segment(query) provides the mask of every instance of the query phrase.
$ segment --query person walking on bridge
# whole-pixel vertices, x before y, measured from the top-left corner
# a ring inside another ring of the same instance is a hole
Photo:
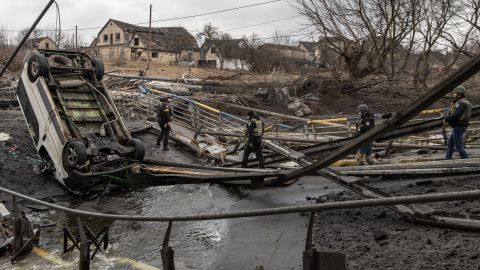
[[[169,150],[168,146],[168,142],[171,129],[170,123],[172,122],[171,116],[173,115],[167,99],[161,99],[161,102],[157,108],[157,120],[161,129],[161,132],[157,139],[156,145],[154,146],[159,147],[162,140],[163,140],[163,151],[167,151]]]
[[[363,103],[358,106],[358,110],[360,117],[360,121],[356,127],[356,135],[359,136],[363,134],[374,127],[375,123],[374,114],[371,112],[366,104]],[[361,146],[357,151],[357,161],[359,166],[364,166],[366,161],[369,165],[373,165],[374,163],[372,159],[372,144],[371,143]]]
[[[247,114],[250,120],[246,123],[246,127],[244,133],[246,141],[244,149],[243,157],[242,162],[242,167],[245,168],[247,167],[249,157],[252,151],[255,151],[256,157],[258,160],[261,168],[265,168],[265,163],[263,155],[262,144],[262,138],[264,131],[264,123],[256,113],[250,110]]]
[[[467,159],[468,155],[464,147],[464,134],[470,122],[472,111],[472,105],[470,101],[466,97],[466,88],[463,86],[458,86],[453,90],[454,96],[451,106],[450,110],[443,120],[451,125],[452,131],[447,141],[447,145],[446,158],[448,160],[452,159],[454,148],[456,148],[460,155],[461,159]]]

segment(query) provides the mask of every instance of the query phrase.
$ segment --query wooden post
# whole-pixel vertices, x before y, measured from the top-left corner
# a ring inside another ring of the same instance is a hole
[[[147,47],[148,50],[147,65],[146,71],[149,69],[150,65],[151,53],[151,46],[152,34],[151,27],[152,9],[152,4],[150,4],[149,21],[149,35]],[[146,73],[145,71],[144,75],[145,77]]]

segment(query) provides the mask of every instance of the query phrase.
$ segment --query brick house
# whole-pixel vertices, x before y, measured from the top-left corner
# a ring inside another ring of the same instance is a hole
[[[51,39],[48,37],[38,37],[40,38],[36,38],[28,39],[25,43],[24,48],[29,49],[42,49],[53,50],[57,50],[58,48],[57,44]]]

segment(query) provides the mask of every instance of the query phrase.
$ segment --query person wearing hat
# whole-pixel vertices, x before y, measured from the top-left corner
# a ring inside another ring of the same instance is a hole
[[[450,124],[452,131],[447,141],[446,160],[452,159],[454,148],[456,148],[460,155],[461,159],[467,159],[468,155],[464,147],[464,134],[469,124],[472,112],[472,105],[470,101],[465,98],[466,94],[466,88],[463,86],[458,86],[453,90],[454,96],[449,113],[445,116],[444,121]]]
[[[262,144],[262,138],[264,131],[264,123],[256,113],[252,111],[248,111],[247,115],[249,119],[246,125],[244,134],[246,142],[245,144],[242,162],[242,167],[245,168],[247,167],[249,157],[252,151],[254,151],[259,162],[261,168],[265,168],[265,163],[263,155]]]
[[[171,129],[170,123],[172,122],[171,116],[173,115],[170,106],[168,102],[168,99],[164,98],[162,98],[160,103],[157,108],[157,120],[161,129],[161,132],[157,139],[156,145],[154,146],[159,147],[162,140],[163,140],[163,151],[167,151],[169,150],[168,146],[168,142]]]
[[[369,111],[369,107],[363,103],[358,106],[358,111],[361,119],[360,120],[356,127],[356,135],[358,136],[366,132],[371,129],[375,126],[375,121],[373,113]],[[358,165],[362,166],[365,165],[365,161],[371,165],[373,164],[372,155],[372,144],[364,145],[357,150],[357,159]]]

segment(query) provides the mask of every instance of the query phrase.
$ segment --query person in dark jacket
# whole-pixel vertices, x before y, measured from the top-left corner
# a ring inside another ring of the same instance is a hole
[[[155,146],[159,147],[162,140],[163,140],[163,151],[167,151],[169,150],[168,146],[168,142],[171,129],[170,123],[172,122],[171,118],[172,114],[172,112],[167,100],[163,99],[157,108],[157,120],[161,129],[161,132],[157,139]]]
[[[242,167],[245,168],[247,167],[249,157],[252,151],[255,151],[258,160],[261,168],[265,168],[265,163],[263,155],[262,144],[262,138],[264,131],[264,123],[256,113],[250,110],[247,114],[249,118],[249,120],[246,126],[244,135],[246,140],[242,162]]]
[[[455,147],[457,149],[462,159],[467,159],[468,155],[464,147],[464,134],[469,124],[472,112],[472,105],[470,101],[465,98],[466,94],[466,88],[463,86],[459,86],[454,89],[454,98],[452,102],[451,108],[448,114],[444,117],[445,122],[449,123],[452,128],[452,131],[447,141],[446,160],[452,159],[453,153]]]
[[[357,125],[356,130],[356,135],[358,136],[366,132],[375,126],[375,121],[373,113],[369,111],[368,105],[362,103],[358,107],[358,111],[360,115],[360,121]],[[365,165],[365,161],[371,165],[373,164],[372,155],[372,144],[364,145],[357,150],[357,161],[359,166]]]

